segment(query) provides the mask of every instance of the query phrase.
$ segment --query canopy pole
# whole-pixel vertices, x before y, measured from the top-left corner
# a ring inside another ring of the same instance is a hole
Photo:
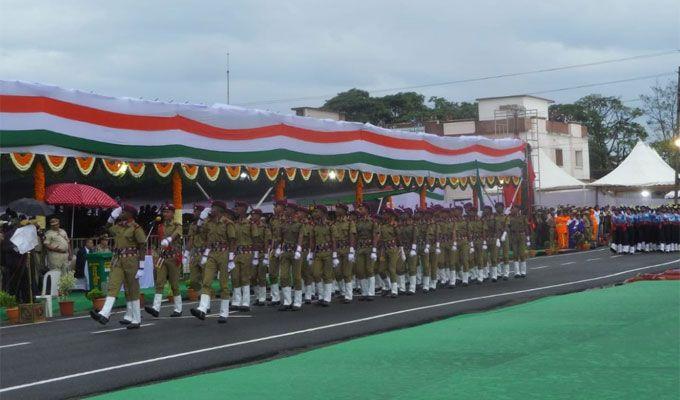
[[[182,224],[182,209],[183,205],[182,192],[182,181],[181,177],[177,168],[174,168],[172,176],[172,190],[173,206],[175,207],[174,222]]]
[[[41,161],[36,161],[33,173],[34,177],[34,198],[39,201],[45,201],[45,170],[43,165]]]
[[[274,199],[277,201],[286,199],[285,198],[285,188],[286,184],[285,179],[283,176],[279,177],[276,183],[275,188]]]
[[[360,175],[357,181],[355,191],[355,204],[359,204],[363,203],[363,181]]]
[[[427,191],[425,183],[421,186],[419,204],[420,209],[426,209],[427,207],[427,199],[426,195]]]

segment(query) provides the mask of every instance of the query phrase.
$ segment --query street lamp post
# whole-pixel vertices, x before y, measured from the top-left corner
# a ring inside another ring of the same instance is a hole
[[[674,144],[676,148],[675,157],[674,156],[675,161],[674,180],[675,184],[674,191],[674,204],[678,204],[678,196],[680,184],[679,174],[680,164],[679,155],[680,157],[680,135],[674,140]]]

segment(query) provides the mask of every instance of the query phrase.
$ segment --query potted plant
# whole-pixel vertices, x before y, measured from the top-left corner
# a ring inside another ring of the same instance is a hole
[[[105,295],[99,288],[94,288],[87,293],[86,294],[86,298],[90,300],[93,304],[93,309],[98,312],[102,309],[105,302]]]
[[[74,313],[74,301],[70,300],[69,296],[76,284],[76,279],[72,270],[61,275],[58,284],[59,298],[59,302],[60,314],[63,316],[72,316]]]
[[[19,321],[19,310],[16,297],[4,291],[0,291],[0,307],[4,308],[10,323],[15,324]]]

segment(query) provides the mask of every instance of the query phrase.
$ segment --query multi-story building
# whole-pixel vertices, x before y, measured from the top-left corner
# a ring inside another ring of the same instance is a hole
[[[586,181],[590,180],[588,136],[586,127],[576,122],[562,122],[550,120],[548,110],[552,100],[529,95],[481,98],[477,99],[478,105],[478,120],[429,121],[424,123],[425,132],[446,136],[479,135],[496,138],[517,137],[529,143],[532,148],[532,160],[537,171],[541,168],[538,162],[538,148],[542,149],[558,166],[575,178]]]

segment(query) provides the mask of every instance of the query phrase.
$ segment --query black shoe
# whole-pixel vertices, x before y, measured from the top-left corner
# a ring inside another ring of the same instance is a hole
[[[279,301],[271,301],[270,304],[270,306],[278,306],[282,303]]]
[[[206,314],[210,314],[211,313],[211,309],[209,308],[207,308],[206,313]]]
[[[179,317],[183,314],[181,312],[173,311],[173,313],[169,316],[172,317]]]
[[[359,296],[358,299],[358,301],[367,301],[367,296]]]
[[[525,274],[521,274],[521,278],[525,278],[528,276]]]
[[[405,294],[408,296],[410,296],[415,295],[415,292],[409,291],[408,290]]]
[[[287,311],[291,310],[292,306],[290,305],[281,305],[283,306],[279,307],[278,311]]]
[[[397,298],[398,296],[398,294],[394,293],[393,292],[390,296],[390,298]]]
[[[217,323],[221,324],[225,324],[227,322],[227,318],[222,316],[221,316],[217,319]]]
[[[190,312],[192,315],[200,320],[205,320],[206,317],[206,313],[196,308],[192,308],[190,311]]]
[[[517,279],[522,277],[521,274],[516,274],[515,273],[514,278]]]
[[[374,301],[374,296],[366,296],[366,299],[364,300],[369,301]]]
[[[235,305],[231,305],[230,303],[229,307],[229,311],[240,311],[240,307]]]
[[[250,312],[250,307],[248,306],[241,306],[239,309],[239,311],[247,313],[248,312]]]
[[[469,283],[463,282],[462,285],[464,287],[468,287]]]
[[[351,300],[350,299],[344,298],[342,302],[344,303],[342,304],[350,304],[351,302]]]
[[[127,328],[125,329],[140,329],[141,325],[138,323],[131,323],[125,327]]]
[[[304,302],[306,304],[312,304],[312,300],[310,299],[305,299]]]
[[[258,306],[259,307],[264,306],[267,304],[264,302],[262,302],[258,300],[254,303],[254,306]]]
[[[497,281],[497,279],[493,278],[495,279],[491,279],[491,282],[496,283]]]
[[[398,290],[398,294],[401,295],[405,295],[407,292],[403,290],[399,289],[401,290]]]
[[[302,308],[299,306],[292,306],[291,309],[291,311],[301,311]]]
[[[453,284],[449,284],[448,287],[448,289],[455,289],[455,285]]]
[[[388,290],[384,290],[384,288],[381,292],[381,296],[384,297],[389,296],[391,292]]]
[[[509,279],[507,276],[503,276],[503,280],[506,281]]]
[[[156,318],[160,317],[159,316],[159,312],[154,309],[153,307],[149,306],[145,306],[144,309],[146,312]]]
[[[109,318],[107,318],[98,313],[93,310],[90,310],[90,317],[96,321],[103,325],[107,324],[109,322]]]
[[[428,293],[429,295],[429,290],[423,290],[423,292],[422,290],[423,294],[427,295]]]
[[[121,319],[123,320],[119,320],[119,324],[124,325],[128,325],[132,323],[132,321],[125,319]]]
[[[323,307],[328,307],[330,306],[330,302],[324,301],[326,300],[322,300],[318,303]]]

